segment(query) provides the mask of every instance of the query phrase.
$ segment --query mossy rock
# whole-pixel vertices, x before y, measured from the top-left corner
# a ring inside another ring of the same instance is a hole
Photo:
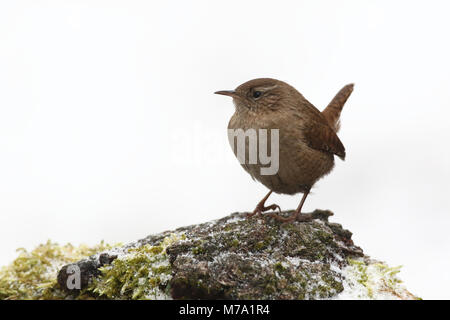
[[[10,266],[3,268],[0,274],[0,299],[254,299],[375,299],[379,298],[410,299],[416,298],[403,287],[397,276],[399,269],[389,267],[364,255],[362,249],[354,245],[351,232],[342,228],[339,224],[327,222],[331,211],[316,210],[308,216],[310,221],[284,224],[270,218],[256,219],[247,219],[245,213],[235,213],[215,221],[181,228],[148,237],[127,245],[111,247],[104,244],[91,248],[60,247],[50,242],[29,253],[23,252]],[[78,287],[71,286],[74,274],[68,271],[75,268],[77,272]]]

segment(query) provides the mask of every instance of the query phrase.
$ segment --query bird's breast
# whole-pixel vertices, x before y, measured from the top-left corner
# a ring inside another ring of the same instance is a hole
[[[294,194],[308,189],[321,177],[330,172],[334,165],[334,160],[333,156],[311,148],[305,143],[301,123],[293,123],[292,118],[287,121],[278,122],[274,119],[255,118],[249,117],[245,118],[235,115],[230,120],[228,127],[228,138],[233,151],[243,168],[254,178],[273,191],[280,193]]]

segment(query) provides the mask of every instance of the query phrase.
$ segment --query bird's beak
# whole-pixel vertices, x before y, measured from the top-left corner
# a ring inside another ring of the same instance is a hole
[[[235,91],[233,90],[223,90],[221,91],[216,91],[215,94],[225,95],[227,96],[236,97],[237,95]]]

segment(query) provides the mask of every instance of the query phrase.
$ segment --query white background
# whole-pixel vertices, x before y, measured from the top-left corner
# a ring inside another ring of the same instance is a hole
[[[6,264],[16,256],[15,249],[19,247],[30,249],[48,239],[62,243],[128,242],[156,232],[219,218],[235,211],[251,210],[267,191],[263,186],[251,180],[231,153],[226,136],[226,126],[233,112],[232,100],[212,93],[221,89],[233,89],[241,83],[256,77],[274,77],[290,83],[321,110],[344,84],[355,82],[355,90],[344,109],[340,136],[347,149],[347,161],[338,161],[334,172],[318,183],[305,205],[305,211],[321,208],[335,211],[332,221],[341,223],[354,233],[354,240],[371,256],[403,267],[400,275],[411,292],[425,298],[450,298],[449,182],[450,52],[448,37],[450,26],[448,1],[160,1],[21,1],[0,2],[0,264]],[[284,209],[295,208],[301,196],[276,195],[271,198]]]

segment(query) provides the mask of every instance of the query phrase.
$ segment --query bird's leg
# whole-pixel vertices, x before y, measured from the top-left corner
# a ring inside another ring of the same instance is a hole
[[[274,214],[270,214],[270,216],[279,221],[286,222],[292,222],[296,220],[303,221],[307,221],[311,219],[309,216],[302,217],[301,210],[306,199],[309,193],[309,190],[308,190],[304,192],[303,196],[299,205],[295,212],[288,217],[284,217]]]
[[[272,192],[272,190],[270,190],[266,196],[258,203],[255,209],[252,213],[248,214],[247,217],[251,217],[255,215],[261,216],[263,212],[270,210],[273,210],[278,209],[280,213],[281,211],[281,210],[279,206],[275,204],[270,205],[266,207],[265,204],[265,203],[271,194]]]

